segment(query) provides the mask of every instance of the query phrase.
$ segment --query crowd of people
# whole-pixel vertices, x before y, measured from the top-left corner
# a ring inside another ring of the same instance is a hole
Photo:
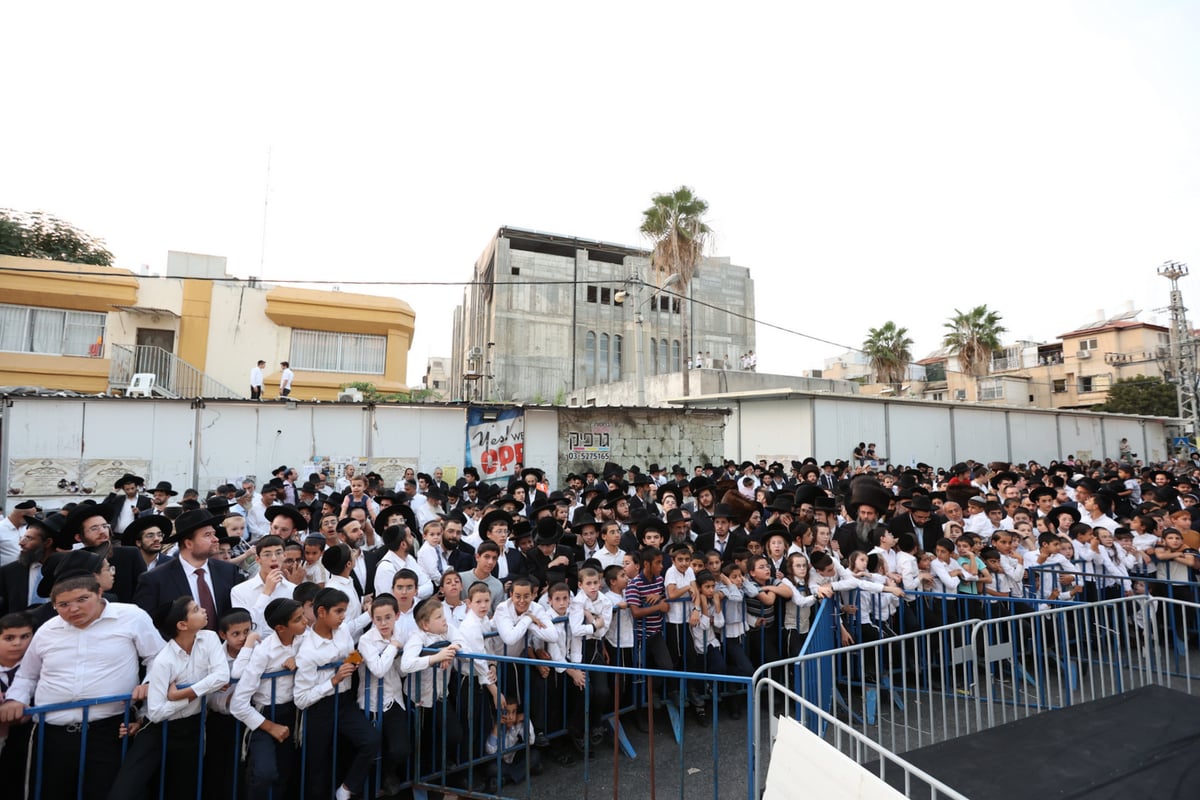
[[[526,466],[506,484],[484,483],[470,466],[452,486],[434,471],[407,473],[390,489],[376,473],[301,476],[282,465],[265,484],[220,485],[204,496],[124,474],[106,499],[42,511],[33,500],[19,503],[0,523],[0,773],[8,785],[37,784],[43,798],[74,798],[81,771],[84,798],[143,796],[194,797],[199,774],[209,796],[227,795],[238,780],[248,797],[330,797],[394,794],[408,777],[440,771],[456,786],[462,763],[496,753],[478,769],[490,789],[593,754],[608,734],[602,716],[619,705],[628,724],[647,730],[657,706],[620,669],[645,667],[707,677],[661,685],[666,700],[705,727],[717,711],[739,717],[747,698],[715,691],[709,676],[750,676],[758,666],[800,653],[821,601],[831,600],[844,644],[976,613],[990,597],[1008,602],[1008,613],[1045,602],[1092,601],[1146,592],[1194,595],[1200,559],[1200,465],[1189,462],[1139,469],[1126,461],[925,465],[885,469],[860,446],[849,461],[748,462],[645,468],[608,463],[548,486],[543,470]],[[35,721],[28,714],[31,706],[52,708]],[[303,768],[295,743],[304,740]]]

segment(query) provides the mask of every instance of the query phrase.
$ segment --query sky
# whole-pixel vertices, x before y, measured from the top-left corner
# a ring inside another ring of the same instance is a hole
[[[1128,302],[1150,315],[1167,307],[1169,285],[1155,270],[1166,259],[1200,264],[1200,55],[1200,3],[1138,2],[579,3],[106,3],[9,3],[1,13],[0,72],[11,77],[0,135],[0,207],[50,212],[105,240],[120,267],[164,270],[168,249],[225,255],[231,273],[277,282],[325,280],[344,289],[399,296],[417,312],[407,380],[418,385],[428,356],[450,356],[451,318],[462,288],[370,284],[469,280],[476,258],[503,224],[640,246],[639,220],[652,195],[687,183],[710,204],[713,252],[752,270],[759,323],[757,334],[759,371],[795,374],[864,341],[869,328],[891,320],[908,329],[918,358],[937,348],[948,316],[984,302],[1002,315],[1010,339],[1050,340]],[[1200,322],[1200,282],[1191,275],[1180,284]]]

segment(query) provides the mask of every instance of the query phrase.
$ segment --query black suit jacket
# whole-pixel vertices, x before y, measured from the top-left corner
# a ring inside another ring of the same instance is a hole
[[[29,567],[16,561],[0,567],[0,615],[6,614],[10,612],[23,611],[28,608],[29,587]]]
[[[731,563],[734,551],[746,548],[748,541],[746,534],[731,530],[721,559],[723,564]],[[695,550],[701,554],[716,550],[716,538],[715,533],[700,534],[695,541]]]
[[[152,616],[162,604],[172,602],[182,596],[191,596],[190,586],[180,558],[175,558],[151,571],[142,573],[132,601]],[[243,578],[236,566],[228,562],[211,559],[206,564],[214,591],[214,599],[218,613],[221,617],[231,609],[230,592]]]
[[[903,514],[889,521],[887,525],[888,529],[898,537],[903,533],[909,533],[913,535],[923,550],[933,554],[937,540],[943,537],[943,530],[941,525],[932,515],[929,521],[918,530],[915,525],[910,514]]]
[[[114,492],[109,494],[101,504],[106,508],[110,519],[114,526],[119,517],[122,508],[126,501],[126,495],[122,492]],[[139,494],[136,499],[136,503],[137,513],[134,517],[151,508],[152,504],[151,498],[145,495]]]
[[[697,506],[692,514],[690,527],[693,532],[697,534],[697,539],[700,536],[714,533],[714,528],[712,520],[708,513]]]
[[[474,569],[476,563],[475,554],[475,550],[465,543],[459,540],[456,548],[446,555],[446,559],[448,564],[460,573],[464,573]]]
[[[108,558],[109,564],[115,568],[114,582],[112,590],[119,602],[128,603],[134,602],[134,598],[140,578],[146,571],[146,565],[138,547],[113,546],[110,551]]]

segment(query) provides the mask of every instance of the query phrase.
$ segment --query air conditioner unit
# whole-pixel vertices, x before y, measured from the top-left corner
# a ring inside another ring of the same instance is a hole
[[[1077,352],[1076,357],[1081,360],[1089,359],[1093,351],[1089,350],[1082,349]]]
[[[963,389],[959,389],[954,391],[954,399],[957,401],[966,401],[966,391]]]
[[[337,399],[337,403],[363,403],[363,395],[361,390],[355,389],[347,389],[339,392]]]
[[[471,348],[469,352],[469,356],[473,358],[478,358],[482,356],[483,352],[481,347],[476,346]]]

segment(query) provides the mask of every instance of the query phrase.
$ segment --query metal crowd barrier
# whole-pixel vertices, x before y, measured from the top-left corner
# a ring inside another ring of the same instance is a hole
[[[755,673],[755,686],[760,708],[769,722],[778,713],[787,713],[861,763],[866,757],[877,758],[882,750],[897,754],[1054,709],[1108,697],[1148,685],[1162,685],[1194,694],[1200,692],[1200,667],[1192,661],[1196,638],[1179,651],[1176,636],[1181,618],[1197,616],[1200,604],[1167,597],[1141,595],[1099,602],[1039,601],[1039,610],[1010,614],[1024,599],[986,598],[992,612],[935,627],[843,647],[829,646],[832,636],[822,637],[823,650],[802,653],[798,658],[764,666]],[[794,678],[786,683],[777,677],[784,671]],[[766,753],[761,740],[755,750]]]

